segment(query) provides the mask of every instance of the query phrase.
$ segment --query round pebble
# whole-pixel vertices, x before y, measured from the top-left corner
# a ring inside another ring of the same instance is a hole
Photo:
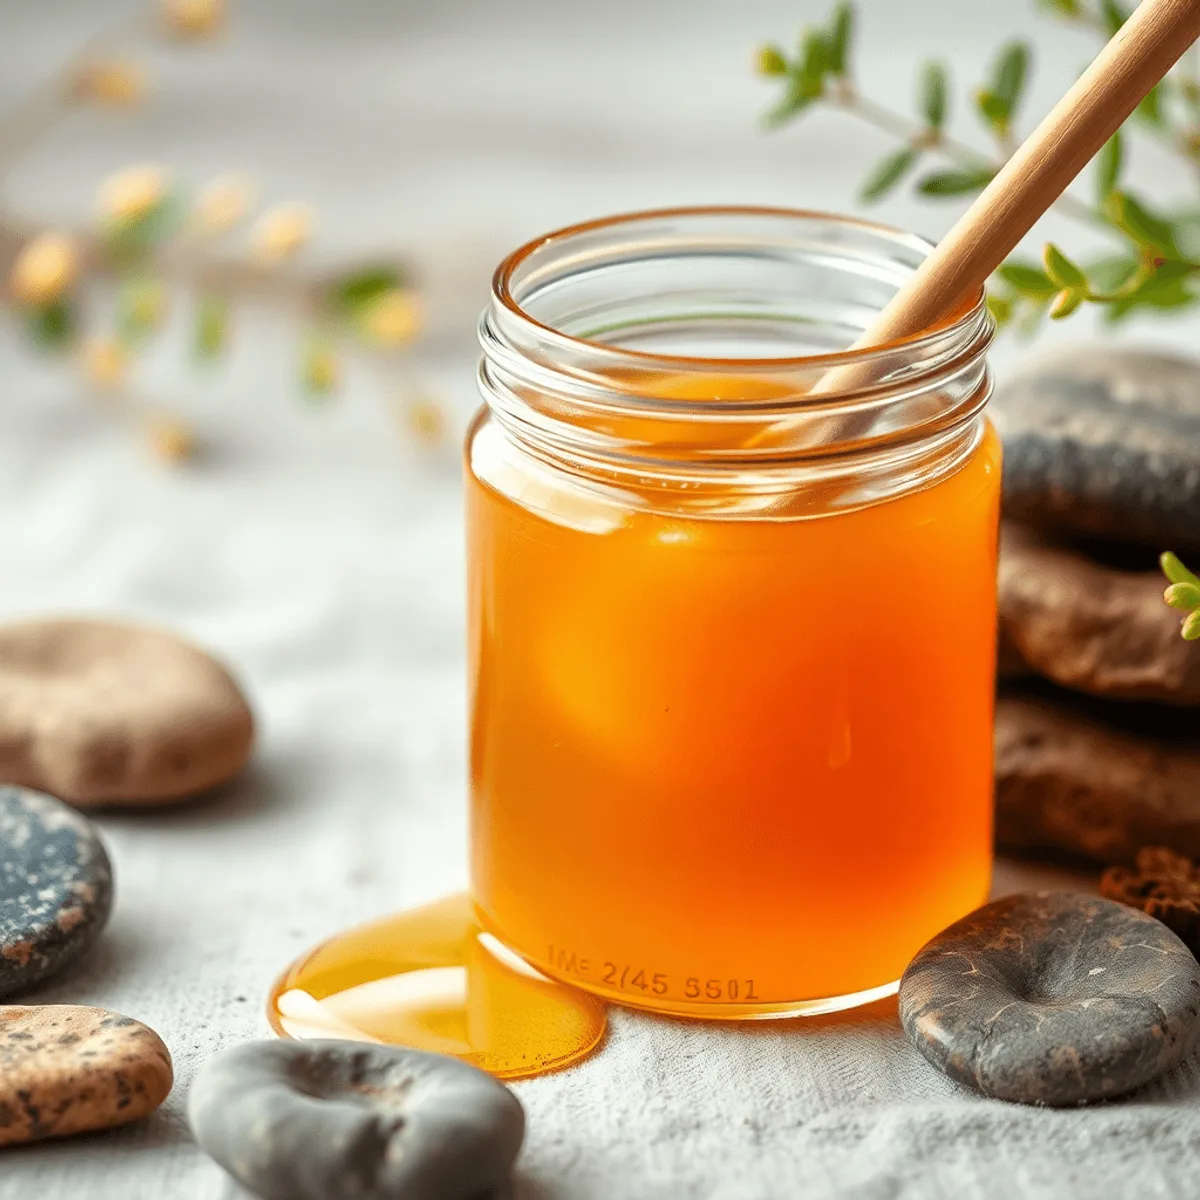
[[[997,391],[991,409],[1004,442],[1004,508],[1009,517],[1051,529],[1159,548],[1170,546],[1182,551],[1200,549],[1200,361],[1120,347],[1087,344],[1038,357]]]
[[[254,725],[248,704],[228,672],[205,653],[168,633],[119,623],[90,620],[39,620],[0,627],[0,781],[47,791],[79,807],[157,803],[181,799],[206,790],[235,776],[249,759]]]
[[[96,830],[88,820],[54,798],[22,788],[0,786],[0,998],[28,990],[74,963],[92,948],[110,916],[113,886],[110,862]]]
[[[274,1200],[482,1200],[506,1185],[524,1135],[524,1112],[514,1095],[495,1079],[459,1060],[418,1051],[345,1041],[255,1042],[225,1051],[203,1067],[189,1095],[189,1119],[198,1144],[254,1194]]]
[[[933,1065],[952,1078],[992,1098],[1030,1104],[1064,1106],[1117,1097],[1145,1084],[1178,1063],[1200,1036],[1200,965],[1173,931],[1142,912],[1097,896],[1060,892],[1013,895],[979,908],[931,940],[916,956],[900,981],[900,1015],[907,1037]]]
[[[170,1053],[156,1033],[136,1020],[97,1008],[72,1006],[0,1007],[0,1147],[119,1126],[141,1118],[159,1106],[171,1090],[173,1075]]]

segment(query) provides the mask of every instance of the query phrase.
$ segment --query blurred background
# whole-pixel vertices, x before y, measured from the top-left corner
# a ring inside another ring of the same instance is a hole
[[[742,202],[853,210],[859,181],[895,141],[841,113],[817,108],[783,131],[765,134],[761,119],[778,91],[754,71],[755,48],[769,40],[791,47],[802,25],[827,17],[827,5],[811,0],[574,3],[569,0],[410,0],[234,0],[213,6],[217,24],[200,36],[163,38],[154,0],[52,0],[34,5],[7,0],[0,6],[0,113],[15,111],[93,37],[102,54],[137,65],[147,96],[127,106],[78,104],[31,138],[4,173],[2,205],[29,222],[71,226],[89,219],[100,182],[121,167],[148,163],[170,170],[185,197],[230,171],[252,178],[261,207],[303,200],[315,213],[313,237],[296,261],[315,273],[385,256],[403,261],[419,286],[424,323],[405,382],[446,405],[455,437],[476,401],[472,382],[473,328],[493,266],[521,241],[562,224],[631,208],[685,203]],[[220,370],[195,377],[170,344],[148,350],[138,368],[138,388],[173,411],[186,412],[216,461],[234,454],[257,461],[398,461],[393,412],[367,366],[339,360],[341,400],[316,413],[296,410],[288,323],[252,319],[238,326]],[[986,152],[990,142],[969,102],[1002,42],[1024,36],[1034,47],[1033,68],[1016,127],[1027,131],[1096,51],[1095,35],[1048,18],[1045,2],[985,0],[861,0],[854,68],[863,92],[899,111],[914,112],[918,67],[933,56],[950,64],[955,97],[948,128]],[[0,346],[6,379],[6,443],[17,431],[59,456],[87,434],[75,424],[77,380],[35,366],[23,343],[6,335]],[[873,211],[879,218],[936,237],[965,205],[964,201],[922,202],[905,186]],[[1162,150],[1139,143],[1130,171],[1143,193],[1160,199],[1192,182]],[[1034,234],[1082,250],[1091,236],[1052,217]],[[1169,343],[1187,334],[1155,320],[1131,332]],[[1081,336],[1093,319],[1085,313],[1053,336]],[[1001,365],[1021,353],[1009,338],[996,354]]]

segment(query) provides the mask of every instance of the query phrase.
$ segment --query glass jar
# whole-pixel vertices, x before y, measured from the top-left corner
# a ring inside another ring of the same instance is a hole
[[[842,217],[783,210],[712,208],[643,213],[579,225],[530,242],[500,265],[481,325],[483,406],[467,440],[473,893],[482,924],[539,970],[625,1004],[694,1017],[747,1017],[835,1010],[892,992],[908,960],[930,936],[985,900],[990,881],[996,565],[1001,448],[983,412],[992,385],[984,357],[994,331],[981,294],[923,335],[873,350],[847,350],[932,248],[913,235]]]

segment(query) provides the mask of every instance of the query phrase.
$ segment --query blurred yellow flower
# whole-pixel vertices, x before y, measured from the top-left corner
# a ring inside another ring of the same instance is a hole
[[[250,233],[251,248],[255,255],[266,262],[276,262],[293,255],[311,239],[316,221],[311,206],[300,203],[293,203],[272,208],[263,214]]]
[[[163,416],[152,419],[147,429],[148,443],[153,454],[160,459],[169,462],[182,462],[194,457],[197,449],[197,440],[193,428],[184,421],[175,417]]]
[[[121,288],[120,307],[121,318],[129,334],[136,336],[144,334],[158,327],[166,314],[168,303],[167,289],[159,279],[143,277],[130,280]]]
[[[368,306],[363,316],[363,327],[368,337],[377,344],[385,346],[399,346],[411,342],[419,331],[421,323],[421,312],[416,296],[410,291],[394,288],[385,292]]]
[[[420,399],[411,402],[405,406],[406,423],[410,432],[419,441],[428,445],[433,445],[442,441],[446,435],[447,423],[444,411],[436,401],[429,399]]]
[[[24,247],[18,255],[11,270],[9,283],[13,295],[22,304],[33,306],[45,305],[59,299],[73,287],[79,272],[79,252],[75,241],[67,235],[48,231],[40,235]]]
[[[301,374],[304,386],[315,395],[326,395],[337,387],[340,376],[340,363],[333,350],[321,343],[315,343],[308,348],[304,357]]]
[[[80,100],[118,107],[134,106],[144,98],[148,90],[145,73],[138,64],[115,59],[98,61],[82,64],[74,83],[74,95]]]
[[[200,192],[193,207],[192,216],[195,226],[202,232],[208,234],[220,234],[233,227],[245,216],[253,201],[254,189],[252,182],[245,176],[230,174],[220,176],[209,182]]]
[[[102,391],[113,391],[122,384],[127,374],[129,357],[126,347],[116,339],[104,335],[88,338],[81,348],[81,360],[85,376],[92,385]]]
[[[170,177],[164,169],[153,166],[134,166],[119,171],[108,177],[100,187],[97,199],[97,208],[100,218],[107,223],[116,224],[135,221],[151,212],[166,198],[170,184]]]
[[[162,10],[168,27],[173,33],[184,37],[203,38],[218,32],[223,25],[226,13],[226,0],[162,0]]]

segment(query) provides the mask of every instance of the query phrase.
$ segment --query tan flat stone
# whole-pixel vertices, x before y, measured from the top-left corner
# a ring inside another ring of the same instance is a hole
[[[249,758],[253,736],[253,719],[247,703],[230,674],[208,655],[171,634],[131,625],[92,620],[42,620],[0,626],[0,781],[50,793],[80,807],[153,803],[183,798],[213,787],[238,773]]]
[[[1112,569],[1070,548],[1049,542],[1022,526],[1006,524],[1002,536],[999,573],[999,616],[1004,675],[1018,674],[1020,665],[1065,687],[1099,696],[1183,705],[1200,705],[1200,643],[1185,642],[1179,635],[1179,614],[1167,608],[1162,596],[1167,582],[1158,571],[1131,572]]]
[[[1107,864],[1132,864],[1142,846],[1162,846],[1200,859],[1200,740],[1111,726],[1089,711],[1043,697],[1002,694],[996,708],[996,843],[1003,849],[1017,851],[1057,851]]]
[[[138,1022],[103,1009],[76,1006],[0,1007],[0,1147],[114,1127],[139,1119],[156,1109],[170,1092],[174,1078],[170,1054],[157,1034]]]

